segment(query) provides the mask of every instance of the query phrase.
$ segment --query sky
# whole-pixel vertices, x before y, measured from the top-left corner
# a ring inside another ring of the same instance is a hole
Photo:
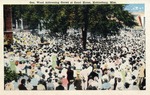
[[[127,10],[131,12],[144,12],[145,8],[144,4],[129,4],[125,6],[125,10]]]

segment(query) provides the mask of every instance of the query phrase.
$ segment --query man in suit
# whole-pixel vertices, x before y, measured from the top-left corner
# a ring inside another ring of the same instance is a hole
[[[27,87],[26,89],[25,84],[26,80],[24,79],[22,79],[21,82],[22,83],[18,86],[19,90],[27,90]]]
[[[67,71],[67,76],[68,84],[68,88],[67,88],[69,91],[70,81],[70,80],[74,80],[74,71],[70,69],[72,68],[70,66]]]
[[[59,86],[56,87],[56,90],[64,90],[64,86],[63,88],[62,83],[61,81],[58,82]]]

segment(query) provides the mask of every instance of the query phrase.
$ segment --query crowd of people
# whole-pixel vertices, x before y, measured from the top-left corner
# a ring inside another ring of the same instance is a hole
[[[146,90],[146,76],[145,71],[146,73],[145,52],[145,36],[144,31],[129,31],[121,30],[119,35],[113,36],[109,36],[105,38],[97,36],[98,37],[93,38],[89,36],[87,38],[87,46],[86,44],[87,49],[83,50],[82,46],[82,42],[81,35],[67,35],[64,37],[61,35],[57,35],[57,37],[45,37],[47,45],[43,43],[39,44],[41,39],[39,36],[33,35],[29,32],[25,31],[26,32],[15,32],[13,35],[14,42],[10,48],[4,48],[4,67],[8,67],[19,75],[14,80],[8,81],[4,84],[4,89],[7,90]]]

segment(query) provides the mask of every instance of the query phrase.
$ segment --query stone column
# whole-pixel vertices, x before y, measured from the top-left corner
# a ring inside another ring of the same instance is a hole
[[[18,29],[18,21],[16,19],[16,29]]]
[[[38,24],[38,30],[40,30],[40,24]]]
[[[43,29],[43,20],[40,20],[41,26],[41,32]]]
[[[22,18],[20,19],[21,23],[21,29],[23,30],[24,29],[23,24],[23,19]]]

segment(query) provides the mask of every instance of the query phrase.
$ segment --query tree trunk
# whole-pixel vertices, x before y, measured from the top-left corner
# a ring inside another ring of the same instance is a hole
[[[82,28],[82,37],[83,45],[83,49],[86,50],[86,42],[87,36],[88,22],[88,17],[89,9],[87,5],[86,4],[84,11],[83,10],[83,15],[84,19],[83,17],[84,23],[84,24]],[[84,29],[83,30],[83,28],[84,28]]]
[[[86,48],[86,43],[87,31],[83,30],[82,31],[82,35],[83,47],[84,51]]]

